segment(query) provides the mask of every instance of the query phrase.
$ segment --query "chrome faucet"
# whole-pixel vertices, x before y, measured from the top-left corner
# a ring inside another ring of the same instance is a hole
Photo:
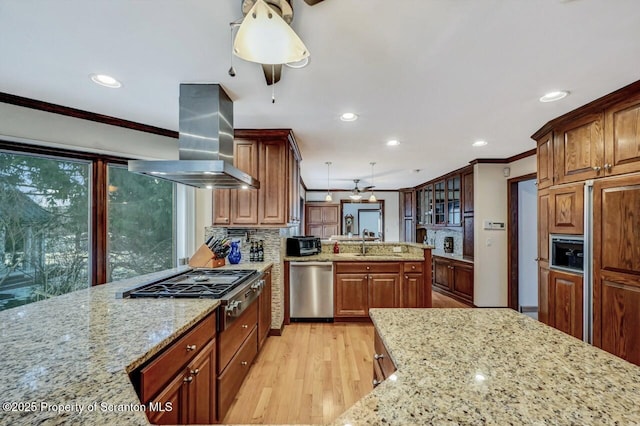
[[[362,255],[365,255],[366,253],[365,240],[365,236],[367,235],[368,231],[365,227],[362,232],[362,244],[361,251]]]

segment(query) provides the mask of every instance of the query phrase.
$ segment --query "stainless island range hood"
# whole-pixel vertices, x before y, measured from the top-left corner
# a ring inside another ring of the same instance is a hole
[[[208,189],[219,188],[259,188],[259,183],[255,178],[233,166],[234,137],[233,122],[233,103],[219,84],[180,84],[179,117],[179,160],[132,160],[127,163],[129,171],[163,179],[195,187]]]

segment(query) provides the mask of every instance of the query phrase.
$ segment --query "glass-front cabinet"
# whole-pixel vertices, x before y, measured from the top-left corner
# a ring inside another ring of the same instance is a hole
[[[426,184],[416,189],[416,215],[418,227],[439,226],[461,226],[462,222],[462,182],[460,174],[452,174],[432,183]]]
[[[461,182],[460,175],[456,175],[447,179],[447,225],[461,225]]]
[[[434,225],[446,225],[446,213],[445,211],[446,203],[445,180],[439,181],[434,184]]]

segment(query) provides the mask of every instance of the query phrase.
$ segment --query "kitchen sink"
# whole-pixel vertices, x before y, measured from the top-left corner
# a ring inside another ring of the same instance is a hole
[[[368,254],[356,253],[337,253],[336,256],[345,257],[365,257],[380,258],[395,257],[399,257],[403,256],[403,253],[378,253],[374,254],[366,253]]]

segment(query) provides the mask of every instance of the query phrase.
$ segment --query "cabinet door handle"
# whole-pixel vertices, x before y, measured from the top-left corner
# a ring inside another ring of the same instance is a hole
[[[596,173],[600,172],[601,168],[602,167],[596,166],[592,167],[592,168]]]
[[[408,275],[405,275],[405,279],[408,279]]]
[[[416,268],[415,265],[412,265],[411,268],[413,270],[417,269]]]
[[[241,328],[246,329],[248,328],[248,325],[246,324],[242,324]]]
[[[243,362],[242,360],[241,365],[244,366],[248,365],[248,362],[244,361]]]
[[[534,261],[537,261],[535,262],[539,261],[539,258],[535,258]]]
[[[187,351],[192,351],[196,349],[196,345],[187,345],[186,348]]]
[[[373,379],[372,383],[375,388],[377,386],[382,382],[377,380],[378,379]]]
[[[612,165],[607,163],[605,163],[604,166],[605,171],[610,172],[612,168]]]
[[[377,360],[385,358],[383,354],[379,354],[375,353],[374,355],[374,359]]]
[[[189,376],[183,379],[184,384],[185,383],[189,383],[193,381],[193,377],[191,376]]]
[[[195,376],[196,375],[198,375],[199,371],[200,370],[196,368],[195,370],[191,370],[190,373]]]
[[[366,270],[370,270],[370,267],[368,266],[367,265]]]

